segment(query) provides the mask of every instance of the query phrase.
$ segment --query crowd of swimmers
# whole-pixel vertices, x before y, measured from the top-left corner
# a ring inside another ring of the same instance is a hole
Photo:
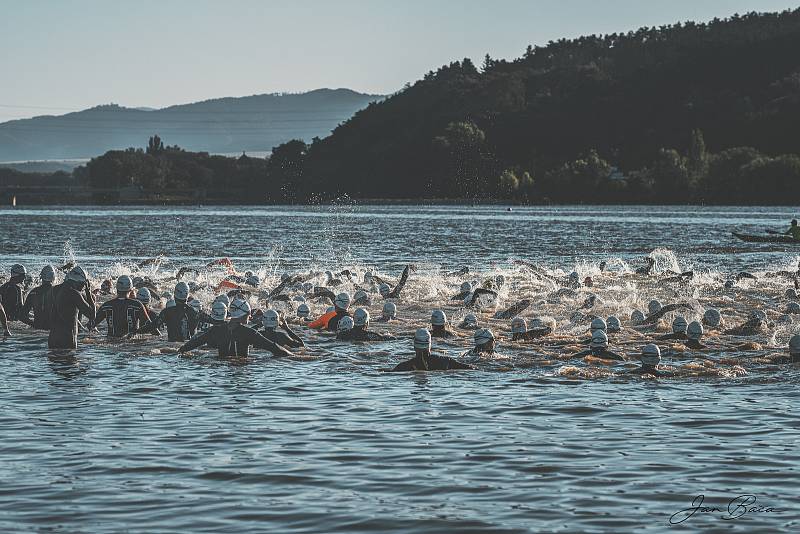
[[[79,331],[92,332],[104,324],[107,337],[121,341],[136,336],[166,336],[170,342],[181,342],[180,353],[204,347],[215,351],[223,358],[248,356],[251,347],[268,351],[275,357],[287,357],[306,345],[295,328],[333,332],[339,341],[369,342],[394,340],[396,336],[371,330],[371,317],[367,307],[379,298],[383,300],[380,317],[374,322],[387,323],[397,320],[397,302],[415,268],[406,265],[396,285],[368,271],[361,275],[350,271],[284,275],[279,285],[270,290],[264,289],[258,276],[250,272],[236,273],[228,259],[214,261],[205,267],[222,266],[230,271],[215,287],[181,280],[186,274],[200,270],[183,268],[178,273],[159,282],[176,281],[171,292],[159,289],[159,284],[147,278],[124,275],[103,281],[98,288],[93,288],[88,274],[80,265],[44,266],[38,275],[39,285],[27,290],[35,282],[23,264],[11,265],[9,280],[0,287],[0,321],[4,337],[12,335],[8,324],[18,321],[40,331],[48,331],[48,348],[55,350],[77,350]],[[653,325],[669,314],[674,316],[669,334],[651,333],[651,338],[635,357],[642,365],[624,372],[658,377],[670,375],[670,371],[659,367],[663,353],[659,343],[676,342],[691,350],[703,350],[704,325],[735,337],[764,334],[768,321],[764,312],[755,312],[742,324],[723,330],[722,314],[712,307],[704,311],[701,320],[688,321],[680,312],[693,309],[686,303],[666,304],[652,299],[646,313],[634,309],[627,323],[642,329]],[[430,315],[430,325],[408,333],[415,356],[386,371],[474,370],[476,361],[495,355],[496,336],[491,329],[479,327],[476,313],[466,313],[457,328],[470,331],[475,345],[459,359],[434,353],[432,340],[462,337],[448,327],[446,311],[436,308]],[[590,312],[600,302],[596,294],[590,294],[572,316],[588,321],[588,337],[576,343],[587,347],[571,355],[574,359],[589,357],[613,362],[631,359],[610,348],[610,339],[623,330],[622,322],[617,316],[599,317]],[[494,318],[510,320],[511,343],[534,343],[553,338],[555,326],[535,317],[529,321],[521,314],[532,305],[528,298],[494,314]],[[452,299],[465,309],[480,309],[482,301],[494,301],[506,280],[500,275],[481,281],[463,281]],[[534,277],[551,281],[559,287],[554,296],[576,295],[576,289],[593,287],[591,276],[582,281],[575,271],[562,281],[531,262],[516,261]],[[800,334],[790,338],[787,354],[776,361],[800,363]],[[207,310],[191,293],[209,289],[219,293]],[[787,288],[787,313],[800,314],[796,288]],[[667,273],[664,282],[682,284],[693,279],[693,272]],[[310,301],[329,303],[331,307],[318,317],[311,317]],[[276,302],[293,303],[291,319],[271,306]],[[646,276],[652,274],[655,262],[650,259],[635,274]],[[463,278],[470,274],[467,268],[444,275]],[[346,283],[355,287],[354,295],[337,289]],[[797,287],[799,271],[786,273]],[[57,271],[64,271],[64,281],[56,285]],[[151,306],[157,300],[165,303],[158,312]],[[251,300],[264,304],[256,310],[251,307]],[[754,275],[739,273],[737,281]],[[320,286],[310,282],[315,279],[325,280]],[[607,265],[600,264],[601,274]]]

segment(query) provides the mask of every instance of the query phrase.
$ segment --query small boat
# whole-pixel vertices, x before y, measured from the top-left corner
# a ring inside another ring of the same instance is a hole
[[[751,235],[732,232],[734,236],[743,241],[747,242],[770,243],[800,244],[800,240],[795,240],[792,236],[786,235]]]

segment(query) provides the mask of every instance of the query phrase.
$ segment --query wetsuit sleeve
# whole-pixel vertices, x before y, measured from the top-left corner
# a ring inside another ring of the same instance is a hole
[[[283,328],[291,339],[296,342],[298,347],[301,346],[305,346],[303,341],[289,326],[284,320]]]
[[[186,352],[202,346],[206,344],[209,336],[210,330],[209,330],[194,337],[185,343],[179,348],[179,352]]]
[[[618,354],[609,351],[605,351],[602,357],[606,359],[616,360],[620,361],[624,361],[624,358]]]
[[[585,350],[571,356],[570,358],[583,357],[593,354],[591,350]]]
[[[4,331],[8,331],[7,323],[7,319],[4,308],[3,309],[2,304],[0,304],[0,326],[1,324],[4,330]]]
[[[413,360],[407,360],[409,361],[402,362],[396,365],[390,372],[403,372],[414,371],[415,369],[413,364]]]
[[[110,308],[107,304],[101,305],[96,314],[95,318],[90,326],[98,324],[105,319]]]
[[[97,322],[96,315],[96,310],[94,304],[94,300],[89,293],[90,297],[89,302],[85,297],[79,293],[75,292],[75,302],[73,303],[78,309],[81,313],[89,319],[90,323],[94,324]]]
[[[454,359],[450,358],[448,362],[449,369],[475,369],[475,367],[471,365],[460,362]]]
[[[291,352],[276,344],[266,338],[261,334],[249,328],[248,335],[248,341],[252,346],[268,350],[275,356],[292,356]]]
[[[335,311],[325,314],[316,320],[308,324],[309,328],[320,329],[326,329],[329,322],[331,318],[332,318],[336,315]]]
[[[26,300],[21,309],[19,315],[18,320],[32,327],[34,326],[33,320],[31,320],[30,316],[30,312],[38,296],[38,292],[36,290],[32,290],[28,295]]]
[[[400,294],[407,282],[409,275],[410,270],[410,266],[407,265],[403,271],[401,278],[396,287],[388,294],[388,298],[398,298]]]

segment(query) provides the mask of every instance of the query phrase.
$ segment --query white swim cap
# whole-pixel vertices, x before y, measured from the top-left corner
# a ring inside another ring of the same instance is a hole
[[[661,359],[661,353],[660,349],[657,345],[653,344],[648,344],[643,348],[641,356],[641,360],[642,364],[650,366],[656,366],[660,363]]]
[[[11,266],[11,275],[12,277],[19,276],[25,276],[27,275],[27,271],[25,267],[23,265],[19,264],[15,264]]]
[[[786,290],[785,294],[785,298],[789,300],[797,300],[798,296],[797,292],[794,288],[790,288]]]
[[[440,310],[441,309],[437,309],[432,311],[431,318],[431,324],[434,326],[444,326],[447,320],[444,311]]]
[[[788,303],[787,309],[787,313],[792,314],[800,314],[800,303],[793,301],[792,301]]]
[[[653,314],[656,313],[661,310],[662,306],[662,305],[658,300],[654,299],[648,303],[648,308],[649,314]]]
[[[688,327],[688,323],[685,317],[681,316],[677,316],[672,323],[672,329],[673,333],[686,333]]]
[[[176,305],[176,304],[175,300],[171,299],[168,299],[165,305],[165,309],[175,307]]]
[[[215,302],[220,302],[225,303],[226,307],[230,305],[230,298],[225,294],[221,294],[223,295],[220,295],[215,298]]]
[[[136,295],[136,299],[144,304],[148,304],[151,300],[151,295],[150,290],[146,287],[142,287],[137,291]]]
[[[212,320],[217,321],[224,321],[227,317],[228,308],[224,301],[219,300],[214,302],[212,306],[211,316]]]
[[[252,275],[246,278],[245,284],[253,287],[257,287],[260,285],[260,281],[259,277],[255,275]]]
[[[355,303],[356,302],[364,301],[368,300],[368,294],[363,290],[358,290],[354,295],[353,299]]]
[[[590,331],[594,333],[596,331],[601,331],[605,332],[607,329],[607,325],[604,319],[598,317],[593,320],[590,324]]]
[[[55,279],[55,269],[51,265],[47,265],[41,269],[40,278],[43,282],[53,282]]]
[[[263,312],[262,318],[262,325],[266,328],[278,328],[279,318],[278,312],[272,309],[268,309]]]
[[[634,310],[631,314],[631,322],[634,324],[638,324],[644,321],[645,317],[643,312],[640,310]]]
[[[307,302],[306,301],[305,297],[301,295],[295,295],[292,300],[296,302],[303,303]]]
[[[470,282],[466,281],[461,284],[460,288],[460,292],[463,293],[467,293],[471,291],[472,290],[472,286]]]
[[[126,275],[122,275],[117,279],[116,284],[116,290],[119,294],[123,292],[125,293],[129,292],[133,286],[133,282],[130,276]]]
[[[370,314],[366,309],[362,308],[357,308],[353,314],[354,326],[360,327],[363,326],[368,326],[370,319]]]
[[[527,332],[527,325],[526,321],[524,317],[515,317],[511,323],[511,327],[512,333],[517,334],[523,334]]]
[[[699,340],[702,336],[704,332],[702,325],[697,321],[693,321],[688,325],[687,330],[687,337],[691,340],[695,340],[695,341]]]
[[[536,317],[532,319],[529,324],[529,328],[532,329],[540,329],[545,328],[545,325],[541,318]]]
[[[332,306],[329,306],[326,310],[326,314],[332,312],[334,312],[336,308]]]
[[[232,318],[236,319],[248,316],[251,312],[251,308],[248,302],[240,298],[235,298],[230,306],[230,313]]]
[[[195,298],[188,302],[190,307],[199,313],[202,309],[202,304],[200,300]]]
[[[468,313],[470,314],[465,315],[463,319],[463,323],[467,326],[477,326],[478,322],[477,316],[472,313]]]
[[[591,345],[590,343],[591,348],[608,348],[608,338],[606,332],[602,330],[595,330],[592,334]]]
[[[703,318],[703,323],[708,326],[713,328],[718,327],[721,323],[722,318],[720,312],[714,308],[710,308],[705,311]]]
[[[88,275],[84,269],[79,266],[75,266],[66,276],[66,280],[67,280],[81,284],[85,284],[88,279]]]
[[[304,303],[300,305],[299,305],[297,309],[297,316],[301,318],[305,318],[309,317],[310,313],[310,309],[308,305]]]
[[[749,316],[749,320],[753,320],[757,319],[763,322],[767,322],[767,316],[765,312],[761,310],[756,310],[752,312],[751,312]]]
[[[396,317],[397,309],[396,305],[391,302],[386,302],[383,307],[382,314],[384,318],[392,319]]]
[[[621,329],[621,323],[618,317],[612,315],[608,317],[606,321],[607,325],[607,332],[619,332]]]
[[[334,301],[334,305],[338,308],[343,310],[347,310],[350,305],[351,301],[350,295],[346,292],[342,292],[337,295]]]
[[[413,345],[415,349],[426,350],[431,350],[431,335],[427,328],[419,328],[415,333]]]
[[[184,301],[188,299],[189,295],[189,289],[188,285],[184,282],[178,282],[174,289],[174,296],[175,300],[180,300]]]
[[[384,297],[388,296],[391,291],[391,289],[389,285],[385,283],[381,283],[379,287],[379,293]]]
[[[482,346],[494,340],[494,336],[491,330],[483,328],[476,331],[474,335],[474,340],[476,347]]]
[[[352,330],[354,326],[354,320],[349,316],[344,316],[338,321],[337,326],[337,332],[343,332]]]

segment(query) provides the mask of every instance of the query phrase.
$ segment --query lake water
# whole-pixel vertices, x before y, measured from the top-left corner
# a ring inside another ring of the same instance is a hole
[[[81,208],[0,209],[0,272],[21,261],[35,276],[45,263],[60,264],[73,259],[88,267],[94,283],[129,272],[161,281],[182,266],[201,266],[214,258],[230,257],[237,271],[256,271],[264,288],[275,287],[282,273],[351,269],[359,278],[366,268],[395,281],[406,262],[418,267],[397,303],[399,322],[372,327],[398,335],[397,341],[350,345],[296,326],[309,347],[293,359],[275,360],[256,350],[247,361],[224,361],[208,350],[177,356],[177,344],[149,337],[116,344],[97,334],[83,339],[76,354],[48,353],[45,335],[13,322],[13,337],[0,344],[3,366],[0,394],[0,530],[7,532],[399,532],[596,532],[661,531],[796,532],[800,527],[800,417],[796,412],[800,374],[796,367],[770,363],[800,326],[783,318],[789,281],[768,273],[796,269],[800,247],[738,242],[729,232],[782,229],[800,208],[624,207],[537,207],[361,206],[345,203],[331,207]],[[444,308],[460,338],[434,343],[434,349],[456,358],[471,347],[471,332],[456,328],[466,311],[451,298],[463,280],[483,282],[502,274],[505,279],[495,306],[479,313],[480,322],[494,329],[501,355],[477,362],[478,370],[469,372],[391,374],[380,371],[412,356],[409,333],[428,322],[432,308]],[[627,325],[632,309],[645,309],[651,299],[692,304],[689,321],[713,305],[733,327],[754,310],[763,310],[774,323],[767,334],[745,339],[710,330],[704,342],[712,348],[698,355],[663,343],[663,364],[679,376],[660,380],[627,376],[641,346],[656,334]],[[573,314],[591,292],[599,298],[591,313],[622,317],[624,328],[611,347],[630,359],[621,365],[567,357],[586,336],[586,324]],[[545,317],[555,325],[557,342],[510,343],[508,320],[493,319],[493,313],[523,298],[534,301],[523,315]],[[594,278],[595,286],[555,298],[555,288],[512,261],[532,261],[558,280],[573,271]],[[699,511],[679,525],[670,526],[699,494],[717,511]],[[696,277],[687,284],[664,284],[665,271],[693,271]],[[656,260],[656,275],[644,278],[631,273],[648,254]],[[196,282],[213,285],[226,273],[203,269]],[[757,275],[725,290],[723,283],[741,270]],[[742,510],[729,502],[741,495],[754,495],[758,502]],[[139,260],[164,255],[159,266],[135,267]],[[373,293],[372,316],[379,316],[383,300]],[[215,292],[199,289],[195,295],[208,305]],[[327,303],[309,301],[316,316]],[[469,266],[466,277],[445,274]]]

